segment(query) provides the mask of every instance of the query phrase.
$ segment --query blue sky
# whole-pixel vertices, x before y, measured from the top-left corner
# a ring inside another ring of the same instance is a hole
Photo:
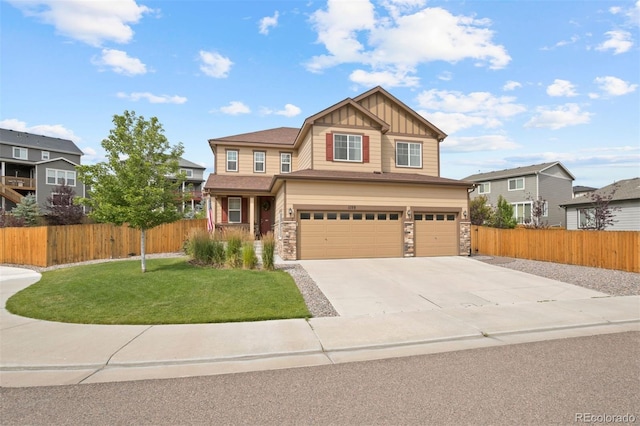
[[[213,159],[207,139],[284,126],[300,128],[304,119],[344,99],[380,85],[450,135],[441,145],[441,176],[460,180],[470,174],[560,160],[576,177],[574,184],[599,187],[640,174],[640,1],[468,1],[378,0],[280,1],[6,0],[0,2],[0,127],[72,139],[85,153],[83,163],[91,164],[104,158],[100,143],[112,127],[111,117],[128,109],[147,117],[158,117],[171,144],[183,142],[186,158],[212,169]]]

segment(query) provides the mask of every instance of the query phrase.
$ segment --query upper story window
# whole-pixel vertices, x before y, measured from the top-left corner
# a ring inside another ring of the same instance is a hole
[[[422,143],[404,142],[396,142],[396,166],[403,167],[422,168]]]
[[[50,158],[50,152],[48,151],[42,151],[41,154],[41,159],[44,160],[49,160]]]
[[[511,191],[519,190],[523,190],[525,186],[523,177],[518,178],[510,179],[508,181],[508,190]]]
[[[193,170],[191,169],[180,169],[180,172],[183,172],[187,178],[192,178],[193,176]]]
[[[17,159],[26,160],[28,159],[28,152],[27,148],[17,147],[13,147],[13,158]]]
[[[362,135],[334,134],[334,154],[333,156],[334,160],[343,161],[362,162]]]
[[[238,171],[238,151],[236,150],[230,150],[226,151],[226,171],[230,171],[234,172]]]
[[[280,156],[280,173],[290,173],[291,171],[291,166],[292,154],[290,153],[281,153]]]
[[[489,194],[491,191],[491,186],[490,182],[485,182],[487,183],[482,183],[478,184],[478,193],[481,194]]]
[[[257,173],[264,173],[266,170],[265,164],[266,160],[266,155],[264,151],[255,151],[254,154],[254,172]]]
[[[46,181],[47,185],[66,185],[72,187],[76,186],[76,171],[69,171],[53,169],[46,168]]]

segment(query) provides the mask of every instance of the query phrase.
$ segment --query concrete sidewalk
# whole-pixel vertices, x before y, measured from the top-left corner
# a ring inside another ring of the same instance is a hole
[[[13,294],[38,280],[40,274],[24,269],[0,267],[0,291],[3,308],[0,312],[0,385],[5,387],[38,386],[181,377],[308,366],[432,353],[542,340],[636,330],[640,330],[640,296],[588,298],[502,305],[459,306],[410,312],[287,320],[240,323],[142,326],[110,326],[57,323],[20,317],[10,314],[4,308],[6,300]]]

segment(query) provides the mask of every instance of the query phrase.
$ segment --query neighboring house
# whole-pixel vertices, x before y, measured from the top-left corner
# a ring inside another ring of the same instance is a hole
[[[565,217],[564,212],[560,207],[560,203],[572,197],[572,183],[575,178],[560,162],[553,162],[477,174],[475,174],[463,179],[477,184],[471,195],[471,199],[485,195],[490,205],[496,206],[500,195],[514,207],[514,215],[519,223],[529,223],[532,218],[532,205],[535,200],[544,200],[544,208],[542,222],[547,222],[551,226],[565,226]]]
[[[583,186],[577,185],[573,187],[573,198],[581,197],[589,194],[597,189],[597,188],[592,187],[588,186]]]
[[[0,207],[6,211],[13,209],[22,198],[29,194],[35,194],[37,201],[41,208],[45,207],[47,198],[52,194],[52,190],[57,186],[65,184],[72,188],[77,196],[85,196],[85,187],[77,180],[76,166],[80,165],[82,151],[70,140],[50,137],[0,128]]]
[[[193,212],[202,200],[202,194],[204,179],[204,172],[206,168],[200,165],[180,157],[179,162],[180,172],[185,172],[186,178],[182,185],[182,191],[186,196],[182,207],[184,211],[188,206]]]
[[[606,228],[606,230],[621,231],[629,230],[632,231],[640,231],[640,178],[637,177],[632,179],[622,180],[594,191],[594,193],[606,198],[612,197],[609,206],[612,210],[614,224]],[[588,195],[569,200],[561,204],[565,209],[566,217],[567,229],[572,230],[593,228],[592,218],[595,207],[592,197]]]
[[[204,190],[211,196],[216,227],[242,227],[258,235],[274,230],[278,253],[284,260],[301,259],[467,255],[470,251],[470,223],[468,219],[468,189],[472,188],[472,183],[440,177],[440,143],[447,135],[384,89],[377,87],[354,98],[348,98],[306,119],[301,128],[278,128],[209,140],[215,159],[214,173],[209,176]]]

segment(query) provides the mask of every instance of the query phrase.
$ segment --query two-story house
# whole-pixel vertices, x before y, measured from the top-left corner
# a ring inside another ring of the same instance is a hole
[[[278,128],[208,140],[215,158],[215,168],[205,184],[205,190],[212,199],[216,227],[242,226],[252,233],[274,231],[278,253],[284,260],[301,259],[468,255],[470,250],[470,223],[468,217],[468,192],[473,183],[440,177],[439,145],[447,135],[381,87],[377,87],[354,98],[348,98],[307,118],[301,128]]]
[[[64,184],[68,185],[80,196],[85,196],[85,187],[77,179],[75,167],[80,164],[82,152],[71,140],[55,138],[18,131],[4,129],[0,129],[0,206],[3,210],[10,211],[25,196],[29,194],[35,194],[38,204],[43,208],[54,187]]]
[[[191,211],[195,211],[197,206],[202,200],[202,194],[204,179],[204,172],[206,168],[200,165],[180,157],[179,162],[180,172],[184,172],[186,178],[182,185],[181,189],[184,196],[184,201],[182,207],[184,212],[189,207]]]
[[[463,180],[474,182],[478,185],[471,194],[472,199],[483,195],[487,197],[488,204],[496,206],[500,195],[514,207],[514,215],[519,223],[529,223],[532,218],[532,208],[534,200],[542,200],[544,204],[542,221],[552,226],[565,227],[565,219],[564,210],[560,207],[560,203],[572,197],[573,192],[572,183],[575,178],[559,161],[528,166],[476,174],[468,176]]]

